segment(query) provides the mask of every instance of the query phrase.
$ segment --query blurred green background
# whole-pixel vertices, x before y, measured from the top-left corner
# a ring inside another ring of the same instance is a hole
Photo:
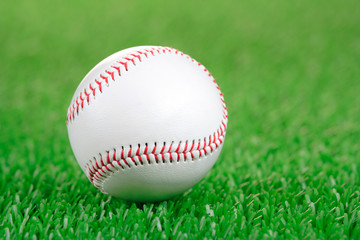
[[[62,239],[75,238],[91,239],[116,238],[158,239],[231,238],[272,238],[327,239],[360,238],[360,177],[360,2],[356,0],[334,1],[205,1],[196,0],[192,1],[67,1],[0,1],[0,238]],[[156,203],[137,204],[114,199],[102,194],[90,184],[76,162],[69,145],[65,123],[67,107],[79,82],[96,63],[116,51],[138,45],[156,45],[171,46],[189,54],[208,68],[216,78],[224,94],[229,111],[229,126],[223,151],[216,165],[204,180],[184,195],[168,201]]]

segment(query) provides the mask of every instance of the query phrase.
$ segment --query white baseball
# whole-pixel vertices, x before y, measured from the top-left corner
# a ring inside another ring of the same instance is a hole
[[[199,182],[212,167],[220,154],[224,140],[227,124],[227,112],[223,96],[214,79],[206,68],[189,56],[173,48],[152,46],[141,46],[122,50],[108,57],[96,65],[85,77],[76,90],[67,113],[67,125],[70,142],[77,161],[92,184],[107,194],[127,200],[144,201],[153,201],[166,199],[181,193]]]

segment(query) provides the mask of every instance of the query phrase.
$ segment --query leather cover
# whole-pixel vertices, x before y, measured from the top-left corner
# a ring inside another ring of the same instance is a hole
[[[190,57],[172,48],[143,46],[128,49],[115,53],[102,61],[87,74],[76,90],[69,109],[67,125],[70,142],[77,161],[90,180],[105,193],[125,199],[142,201],[166,199],[184,191],[200,181],[214,164],[221,150],[227,122],[227,114],[222,95],[213,78],[205,68]],[[201,153],[186,159],[186,155],[194,155],[189,149],[194,144],[192,151],[201,145],[205,150],[200,157]],[[210,144],[213,140],[213,149],[206,151],[206,144]],[[216,140],[221,137],[221,131],[223,131],[222,139],[216,145]],[[154,160],[156,154],[160,155],[158,161]],[[179,158],[181,150],[185,153]],[[188,145],[184,152],[185,144]],[[95,171],[100,172],[96,176]]]

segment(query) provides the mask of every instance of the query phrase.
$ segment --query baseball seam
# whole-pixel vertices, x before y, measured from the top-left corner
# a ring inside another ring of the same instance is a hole
[[[212,134],[201,139],[167,143],[165,142],[161,144],[156,143],[152,143],[151,146],[147,143],[134,146],[121,147],[121,149],[114,149],[106,151],[91,159],[86,165],[86,172],[89,179],[92,184],[104,192],[102,187],[106,179],[116,172],[141,165],[151,164],[170,163],[182,162],[199,159],[213,153],[223,143],[226,131],[228,115],[223,95],[215,80],[207,69],[202,65],[189,56],[175,49],[167,47],[152,47],[139,50],[135,50],[113,63],[96,78],[74,99],[67,112],[67,119],[66,124],[71,123],[80,114],[80,110],[84,110],[84,102],[91,103],[90,99],[95,100],[96,93],[101,94],[104,86],[110,87],[111,81],[115,81],[117,77],[121,77],[124,73],[124,71],[128,71],[131,63],[135,67],[137,62],[142,62],[143,57],[155,56],[161,54],[178,54],[186,58],[204,70],[212,81],[219,92],[220,99],[223,106],[223,117],[219,128]]]
[[[218,131],[208,137],[201,139],[176,143],[173,142],[169,143],[165,142],[161,144],[154,143],[150,147],[148,143],[141,145],[139,143],[137,147],[130,146],[126,148],[114,149],[101,154],[89,161],[86,167],[87,174],[90,181],[93,185],[103,191],[102,187],[106,179],[116,172],[144,165],[180,163],[188,161],[192,161],[200,159],[211,154],[218,149],[221,144],[223,144],[225,133],[224,127],[220,127]]]
[[[78,95],[72,102],[69,107],[67,111],[67,124],[72,121],[75,120],[76,116],[80,114],[80,110],[83,110],[85,106],[84,101],[90,106],[91,99],[95,100],[95,96],[102,93],[104,86],[108,87],[111,85],[111,81],[115,81],[117,77],[121,77],[124,73],[124,71],[128,71],[130,64],[136,66],[136,62],[142,62],[142,58],[144,57],[148,58],[150,55],[154,56],[158,54],[172,53],[179,54],[195,61],[195,60],[179,51],[175,49],[166,47],[152,47],[150,48],[145,48],[141,50],[136,50],[117,60],[106,69],[96,78],[82,91]]]

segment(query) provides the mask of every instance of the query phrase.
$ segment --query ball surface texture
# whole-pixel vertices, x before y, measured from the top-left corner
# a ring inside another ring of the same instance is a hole
[[[96,65],[84,78],[76,90],[67,113],[67,126],[71,147],[80,166],[92,184],[104,193],[127,200],[142,201],[154,201],[167,199],[183,192],[199,182],[212,167],[220,154],[224,141],[227,124],[227,112],[223,96],[215,80],[206,68],[189,56],[173,48],[153,46],[141,46],[123,50],[108,57]]]

